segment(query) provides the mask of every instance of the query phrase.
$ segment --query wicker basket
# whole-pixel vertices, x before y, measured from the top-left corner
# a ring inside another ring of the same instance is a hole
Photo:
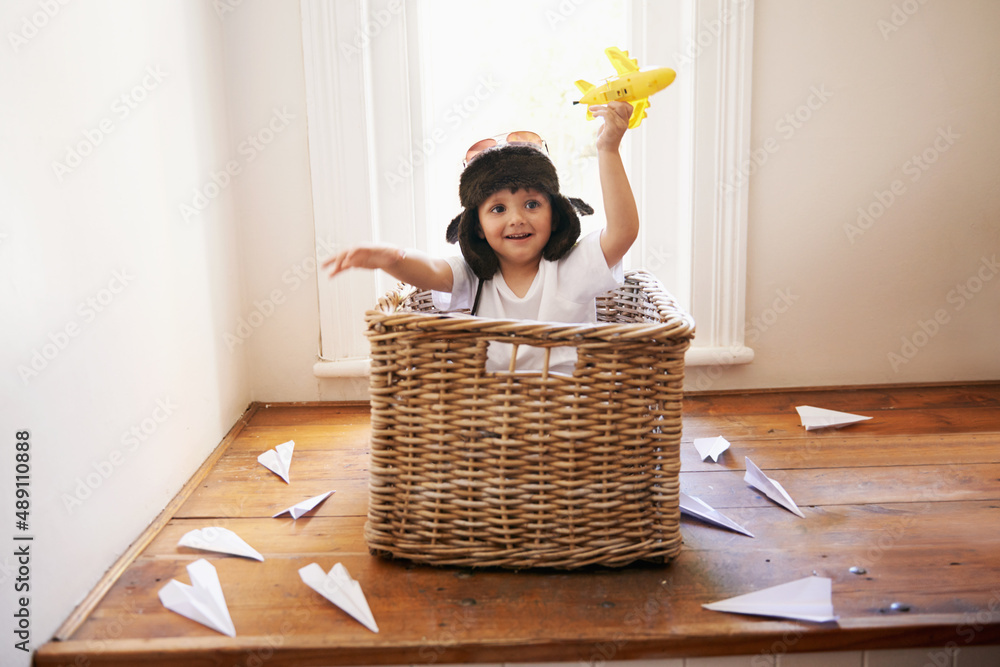
[[[574,568],[596,564],[618,567],[637,560],[668,562],[680,549],[678,484],[684,354],[694,333],[693,321],[650,274],[628,271],[624,286],[598,299],[598,324],[574,325],[492,319],[435,311],[428,291],[391,290],[366,317],[371,348],[371,445],[369,511],[364,533],[371,553],[439,565]],[[578,352],[574,376],[539,372],[495,373],[485,371],[486,347],[490,341],[542,347],[573,345]]]

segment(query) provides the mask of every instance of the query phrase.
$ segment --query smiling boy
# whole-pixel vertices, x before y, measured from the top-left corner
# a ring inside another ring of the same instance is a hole
[[[342,250],[324,263],[331,277],[350,267],[381,269],[400,280],[433,292],[434,305],[440,310],[471,309],[476,315],[493,318],[575,323],[596,322],[596,297],[621,285],[623,278],[621,260],[638,236],[638,211],[618,149],[633,109],[626,102],[590,107],[594,116],[604,119],[596,141],[602,195],[607,219],[604,228],[580,239],[579,213],[593,213],[588,205],[560,194],[556,170],[545,153],[543,141],[532,133],[511,133],[503,143],[488,139],[470,148],[458,190],[464,211],[449,224],[446,239],[461,246],[461,257],[435,258],[422,252],[381,243]],[[548,368],[555,372],[570,372],[576,356],[574,348],[553,348]],[[510,369],[510,345],[490,345],[486,370]],[[522,346],[517,352],[517,369],[542,368],[544,351]]]

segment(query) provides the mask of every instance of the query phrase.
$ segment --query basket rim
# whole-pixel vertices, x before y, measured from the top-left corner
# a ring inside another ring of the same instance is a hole
[[[381,335],[388,328],[416,331],[458,332],[494,335],[502,337],[530,337],[551,340],[578,340],[582,339],[613,340],[646,339],[663,340],[694,337],[695,323],[691,315],[680,308],[675,299],[656,277],[641,269],[625,271],[623,286],[631,283],[647,296],[658,312],[661,321],[654,323],[567,323],[503,319],[475,316],[461,312],[445,312],[435,313],[404,311],[398,310],[404,301],[415,294],[426,291],[401,282],[379,299],[375,307],[366,311],[367,335]]]

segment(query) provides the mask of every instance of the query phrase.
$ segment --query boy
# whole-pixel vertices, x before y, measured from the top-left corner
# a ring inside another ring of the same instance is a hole
[[[578,241],[580,227],[576,209],[589,214],[593,210],[578,200],[569,200],[559,193],[557,173],[536,135],[524,141],[513,132],[506,143],[479,150],[481,142],[470,149],[460,183],[460,199],[465,210],[448,225],[447,240],[460,243],[463,257],[435,258],[422,252],[384,244],[360,246],[341,251],[322,264],[331,277],[348,268],[381,269],[402,281],[433,292],[434,304],[441,310],[472,309],[474,314],[486,317],[576,323],[596,322],[596,297],[619,286],[623,280],[620,262],[638,236],[638,211],[618,149],[633,109],[628,103],[613,102],[590,108],[594,116],[604,120],[596,138],[600,179],[607,220],[603,229]],[[556,372],[571,370],[576,351],[570,348],[553,348],[549,369]],[[491,345],[486,370],[509,369],[509,346]],[[517,368],[541,368],[542,351],[536,348],[518,349]]]

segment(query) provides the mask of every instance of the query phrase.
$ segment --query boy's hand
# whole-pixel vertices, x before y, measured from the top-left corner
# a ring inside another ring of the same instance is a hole
[[[373,244],[371,245],[357,246],[338,252],[322,264],[322,268],[328,269],[330,278],[343,271],[350,268],[382,269],[387,270],[405,257],[405,251],[397,247],[386,244]]]
[[[626,102],[612,101],[605,105],[597,105],[589,107],[589,111],[595,116],[603,120],[602,127],[598,130],[597,145],[598,150],[618,150],[622,138],[626,130],[633,111],[632,105]]]

